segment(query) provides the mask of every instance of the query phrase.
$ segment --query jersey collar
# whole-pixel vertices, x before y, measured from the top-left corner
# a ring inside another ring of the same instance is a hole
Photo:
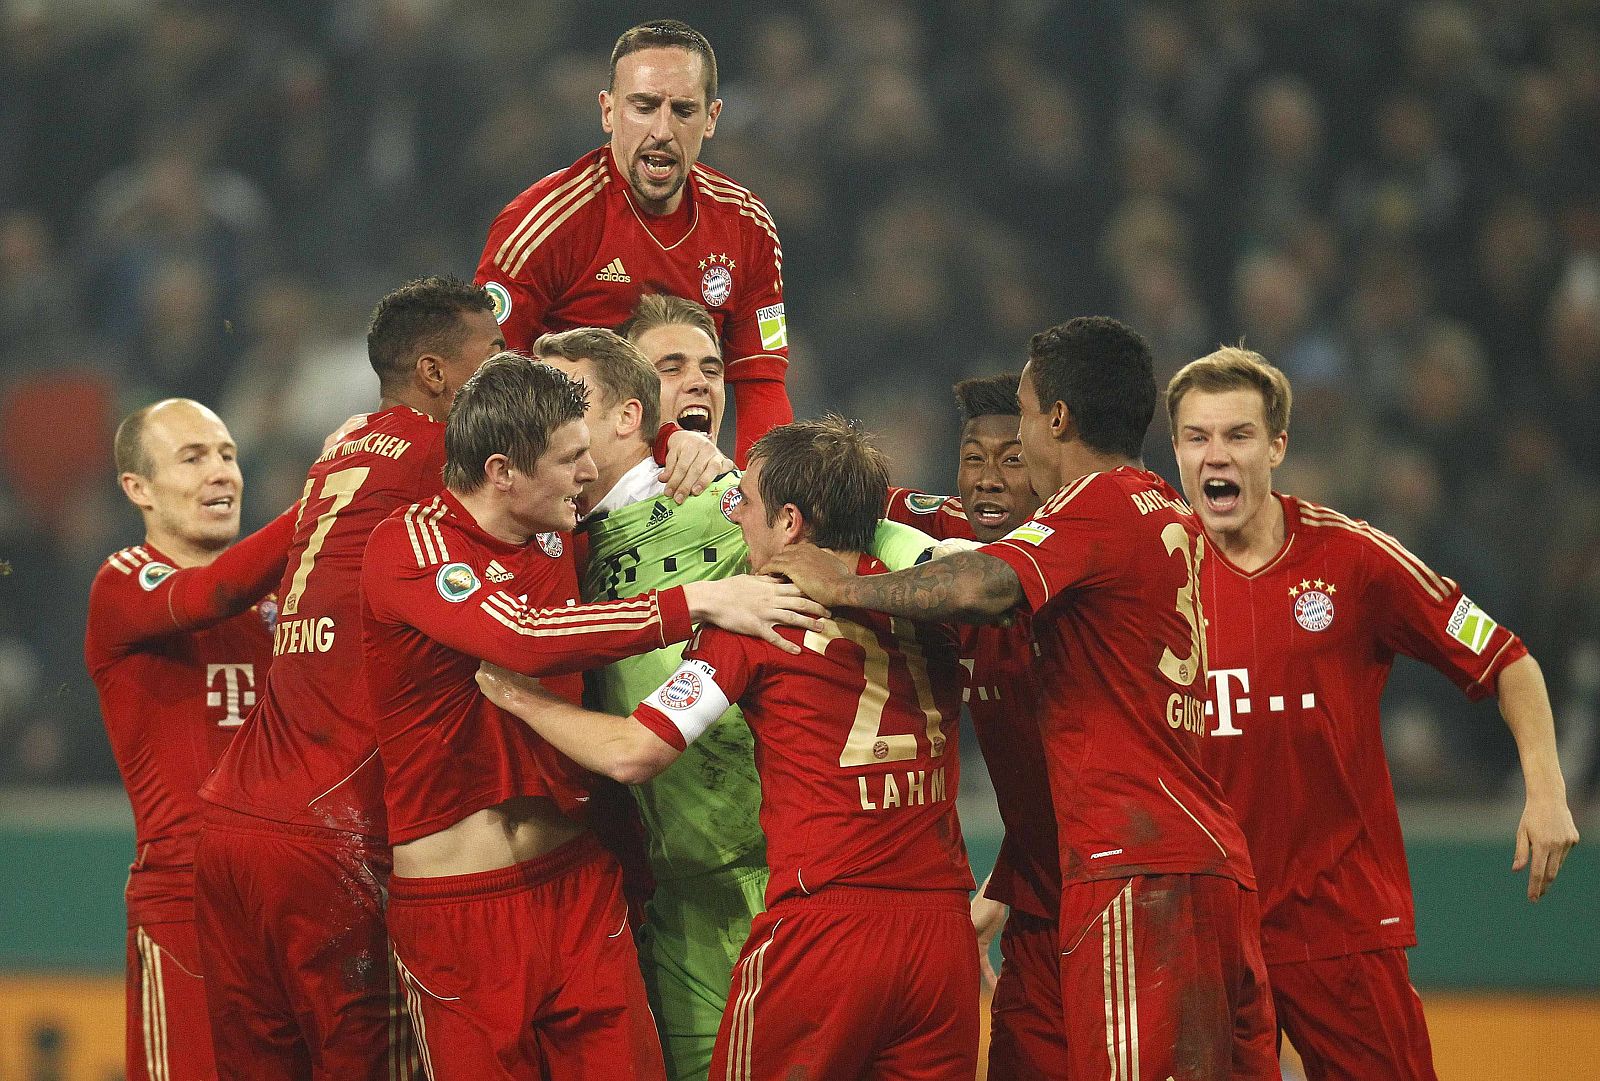
[[[585,522],[608,513],[662,494],[665,490],[666,485],[657,478],[661,468],[647,455],[620,477],[610,490],[580,521]]]

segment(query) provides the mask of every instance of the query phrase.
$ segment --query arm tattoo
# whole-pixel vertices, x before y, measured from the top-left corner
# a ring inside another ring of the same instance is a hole
[[[840,601],[843,605],[876,610],[904,618],[979,623],[994,621],[1025,598],[1020,583],[1013,569],[999,558],[980,552],[964,552],[895,573],[863,576],[850,580]]]

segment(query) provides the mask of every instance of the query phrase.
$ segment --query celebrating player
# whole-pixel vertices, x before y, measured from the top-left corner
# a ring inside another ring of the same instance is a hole
[[[1019,604],[1033,613],[1032,631],[1041,648],[1042,731],[1059,837],[1062,896],[1058,923],[1061,987],[1067,1035],[1066,1077],[1278,1077],[1271,1010],[1261,953],[1254,882],[1242,836],[1216,785],[1199,765],[1206,663],[1198,577],[1205,547],[1198,522],[1171,487],[1137,463],[1156,398],[1150,353],[1142,338],[1115,320],[1087,316],[1035,335],[1019,386],[1021,443],[1033,490],[1050,494],[1036,517],[994,544],[891,575],[852,577],[816,550],[787,549],[764,567],[788,576],[824,604],[871,608],[908,618],[992,621]]]
[[[598,474],[579,501],[590,555],[580,581],[585,601],[612,600],[636,591],[728,577],[744,569],[748,552],[734,517],[741,477],[732,471],[678,507],[666,500],[651,461],[647,434],[657,427],[653,394],[679,422],[701,419],[714,436],[722,417],[720,366],[710,316],[694,302],[655,295],[644,297],[625,328],[653,352],[649,358],[611,331],[584,328],[540,337],[534,353],[591,388],[587,419]],[[734,963],[763,900],[767,877],[753,739],[737,709],[731,707],[711,732],[695,743],[662,775],[633,789],[646,829],[654,889],[641,939],[643,966],[670,1078],[706,1077]],[[625,717],[677,667],[684,651],[678,644],[614,662],[591,677],[598,708]],[[892,567],[911,566],[932,544],[924,533],[892,523],[880,523],[871,550]]]
[[[731,702],[739,702],[755,741],[770,873],[766,912],[755,918],[727,995],[710,1076],[752,1078],[895,1076],[970,1080],[976,1068],[976,944],[965,906],[971,883],[955,811],[959,670],[949,629],[894,620],[866,612],[838,613],[817,631],[782,633],[806,651],[792,657],[759,640],[708,628],[696,636],[677,671],[627,717],[593,713],[555,701],[528,683],[488,669],[479,679],[489,693],[584,765],[629,783],[643,783],[670,768],[691,745],[716,730]],[[866,553],[881,515],[888,470],[876,449],[844,422],[831,418],[776,428],[754,447],[735,513],[754,564],[805,536],[825,548],[827,557],[872,575],[884,567]]]
[[[480,659],[539,676],[568,673],[688,637],[692,621],[707,620],[779,640],[773,621],[811,625],[818,610],[789,586],[749,576],[650,592],[622,601],[576,607],[576,580],[562,534],[575,526],[578,495],[595,474],[584,417],[585,391],[554,368],[507,353],[491,359],[459,390],[445,431],[445,490],[390,517],[372,532],[362,570],[365,675],[379,734],[395,873],[390,882],[388,919],[424,1061],[432,1078],[662,1076],[661,1058],[623,905],[617,865],[583,824],[584,780],[570,763],[481,696],[472,680]],[[576,700],[582,687],[568,679],[561,690]]]
[[[611,142],[528,188],[501,212],[490,229],[476,276],[496,300],[496,313],[512,348],[527,349],[541,333],[585,326],[615,326],[625,320],[641,295],[650,292],[701,298],[715,319],[738,412],[736,457],[741,463],[750,445],[766,430],[793,417],[784,386],[787,357],[781,247],[769,212],[751,192],[697,161],[703,141],[713,136],[720,111],[715,54],[705,36],[679,21],[659,20],[632,27],[619,38],[612,53],[610,86],[599,94],[601,125]]]
[[[1056,826],[1047,810],[1051,799],[1038,726],[1039,707],[1034,668],[1039,654],[1025,614],[1018,613],[1008,626],[962,626],[962,657],[970,672],[965,699],[988,769],[1006,834],[993,870],[971,902],[985,979],[993,985],[988,1074],[992,1081],[1057,1077],[1065,1070],[1065,1036],[1062,1022],[1056,916],[1061,902]],[[956,498],[946,498],[898,488],[891,490],[889,517],[924,529],[937,538],[993,543],[1033,517],[1040,503],[1029,482],[1019,437],[1018,375],[1012,373],[962,381],[953,388],[961,415]],[[988,959],[988,945],[999,933],[1004,967],[996,980]]]
[[[273,669],[255,713],[203,791],[208,807],[200,863],[202,942],[212,963],[207,983],[223,1077],[381,1079],[410,1076],[414,1058],[393,974],[382,910],[389,861],[376,735],[359,677],[361,628],[358,588],[362,555],[371,531],[396,508],[436,492],[444,457],[443,420],[458,389],[485,359],[504,347],[489,297],[482,289],[439,277],[406,283],[376,306],[368,334],[368,357],[379,379],[381,407],[311,466],[282,593]]]
[[[1204,525],[1213,552],[1200,574],[1208,626],[1211,738],[1203,741],[1205,766],[1221,783],[1248,839],[1262,892],[1262,941],[1279,1025],[1298,1049],[1312,1079],[1434,1078],[1422,1005],[1409,983],[1405,948],[1416,944],[1412,902],[1398,816],[1382,748],[1379,703],[1394,657],[1401,652],[1437,667],[1474,700],[1494,692],[1520,752],[1527,800],[1517,835],[1514,869],[1529,868],[1528,897],[1536,901],[1553,881],[1577,835],[1567,804],[1544,679],[1520,640],[1387,534],[1324,507],[1272,491],[1272,473],[1286,454],[1292,393],[1286,376],[1257,353],[1225,347],[1184,367],[1168,384],[1167,404],[1183,486]]]
[[[92,583],[84,655],[134,814],[137,856],[127,882],[126,1072],[129,1079],[215,1078],[216,1072],[194,921],[194,855],[201,815],[199,787],[254,703],[271,658],[273,604],[262,600],[281,575],[295,516],[292,510],[236,545],[243,483],[231,434],[216,414],[196,401],[169,399],[138,409],[120,424],[113,443],[121,487],[145,520],[145,542],[110,555]]]

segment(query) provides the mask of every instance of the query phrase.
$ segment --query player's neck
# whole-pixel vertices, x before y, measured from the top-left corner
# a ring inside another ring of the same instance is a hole
[[[487,482],[474,492],[464,493],[450,489],[451,493],[461,504],[481,530],[498,540],[517,546],[526,545],[537,530],[529,530],[515,518],[507,501]]]
[[[1275,558],[1282,548],[1286,537],[1286,519],[1281,501],[1275,495],[1269,494],[1260,509],[1237,530],[1214,533],[1208,530],[1208,538],[1235,567],[1247,573],[1257,570]]]
[[[1059,462],[1059,483],[1056,487],[1056,491],[1092,473],[1107,472],[1126,466],[1143,469],[1142,460],[1117,454],[1096,451],[1077,441],[1062,447]]]
[[[165,556],[177,567],[182,568],[210,565],[227,548],[202,546],[154,526],[147,526],[146,545],[157,550]]]
[[[437,421],[443,422],[448,412],[448,403],[439,397],[425,394],[413,387],[399,392],[382,394],[380,398],[380,410],[403,406],[425,415]]]
[[[587,485],[579,499],[579,514],[586,516],[609,497],[626,476],[642,463],[652,458],[651,447],[639,445],[613,460],[605,463],[597,462],[597,479]]]

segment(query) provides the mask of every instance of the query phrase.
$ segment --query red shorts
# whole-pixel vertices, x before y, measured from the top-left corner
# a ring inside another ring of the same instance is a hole
[[[1106,1079],[1119,1081],[1140,1077],[1191,1081],[1224,1079],[1280,1079],[1272,1004],[1261,950],[1257,896],[1226,877],[1206,875],[1156,875],[1068,884],[1063,888],[1061,980],[1068,1043],[1067,1079]]]
[[[1362,1080],[1379,1077],[1401,1081],[1436,1081],[1427,1029],[1421,1003],[1409,980],[1405,950],[1393,948],[1330,958],[1270,966],[1268,970],[1278,1023],[1300,1054],[1308,1081]]]
[[[431,1081],[543,1078],[665,1081],[663,1059],[632,936],[617,863],[592,834],[586,834],[534,860],[490,872],[420,879],[395,877],[390,880],[389,926],[421,1052]]]
[[[920,892],[833,886],[808,897],[784,900],[756,917],[736,967],[713,1054],[710,1077],[719,1081],[857,1078],[867,1076],[920,1081],[972,1081],[977,1065],[979,974],[976,941],[964,892]]]
[[[192,922],[166,922],[130,927],[127,938],[126,999],[126,1074],[129,1081],[213,1081],[217,1076],[195,927]]]
[[[1001,933],[1002,965],[992,999],[988,1075],[989,1081],[1022,1081],[1063,1076],[1066,1070],[1066,1044],[1060,988],[1060,955],[1056,922],[1012,908]]]
[[[383,917],[382,884],[388,872],[388,851],[357,838],[311,827],[294,827],[210,808],[198,844],[195,875],[196,921],[206,968],[207,995],[219,1075],[225,1081],[300,1081],[310,1078],[344,1081],[402,1081],[421,1074],[404,1015]]]

